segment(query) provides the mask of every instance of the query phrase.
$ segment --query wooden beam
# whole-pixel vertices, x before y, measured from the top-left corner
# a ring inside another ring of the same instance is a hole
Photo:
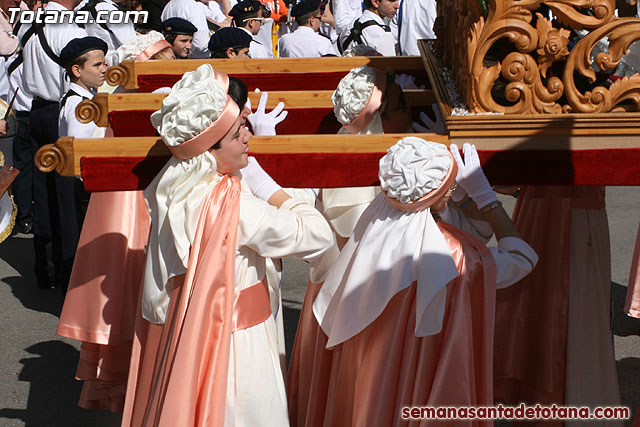
[[[294,72],[317,73],[349,70],[356,67],[364,65],[382,69],[413,70],[423,70],[420,57],[325,57],[323,58],[280,58],[240,60],[236,59],[187,59],[176,61],[164,61],[154,60],[143,62],[126,61],[117,66],[110,67],[107,73],[107,82],[112,86],[120,85],[127,89],[136,89],[138,85],[138,76],[154,74],[181,74],[194,70],[203,64],[208,63],[215,69],[229,73],[271,73],[275,72],[290,73]]]

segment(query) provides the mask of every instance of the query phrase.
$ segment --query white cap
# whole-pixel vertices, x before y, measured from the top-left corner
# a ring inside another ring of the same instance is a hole
[[[172,88],[168,96],[163,100],[161,109],[151,114],[151,121],[167,146],[176,146],[196,136],[216,120],[226,105],[227,99],[227,92],[220,82],[216,80],[213,68],[208,64],[203,64],[195,70],[184,74],[182,78]]]
[[[379,160],[379,177],[382,189],[386,191],[387,195],[404,203],[416,200],[439,187],[447,175],[452,161],[447,148],[444,144],[428,141],[413,136],[403,138],[387,150],[387,154]]]

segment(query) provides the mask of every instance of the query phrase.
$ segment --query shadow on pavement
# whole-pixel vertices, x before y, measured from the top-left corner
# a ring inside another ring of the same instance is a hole
[[[55,316],[59,316],[62,308],[64,297],[60,289],[41,289],[37,288],[35,276],[33,269],[33,240],[31,236],[20,234],[14,234],[0,245],[0,258],[8,264],[14,270],[18,272],[17,276],[4,277],[3,281],[11,288],[13,294],[21,303],[26,308],[35,311],[49,313]]]
[[[77,402],[82,385],[80,381],[74,380],[75,369],[78,361],[79,353],[73,346],[59,341],[52,340],[34,344],[25,350],[33,356],[19,360],[24,365],[18,377],[19,381],[29,382],[29,393],[26,409],[0,408],[0,418],[16,419],[24,421],[26,427],[56,426],[83,427],[119,426],[121,415],[103,411],[90,411],[77,407]]]

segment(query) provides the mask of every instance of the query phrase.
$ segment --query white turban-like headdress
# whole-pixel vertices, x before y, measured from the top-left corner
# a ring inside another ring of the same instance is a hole
[[[239,115],[239,108],[228,96],[228,78],[226,74],[214,71],[210,64],[204,64],[192,72],[187,72],[173,87],[170,93],[163,101],[161,109],[151,115],[152,123],[173,155],[145,191],[152,222],[143,288],[142,309],[143,317],[153,323],[164,323],[172,285],[171,279],[186,272],[190,250],[196,230],[202,204],[206,196],[222,178],[217,172],[216,160],[208,150],[227,133]]]
[[[383,71],[366,66],[362,66],[353,69],[340,81],[337,88],[332,95],[332,100],[334,107],[334,113],[337,119],[348,133],[360,134],[383,133],[381,119],[378,112],[386,86],[386,75]]]
[[[153,56],[171,45],[164,37],[161,33],[153,30],[146,34],[138,35],[118,48],[112,58],[114,65],[119,64],[126,60],[143,61],[149,60]]]
[[[439,199],[454,183],[457,166],[448,153],[446,146],[414,137],[406,137],[390,148],[380,162],[379,176],[385,193],[379,194],[361,216],[353,233],[327,277],[313,305],[314,314],[328,338],[328,348],[337,345],[361,332],[380,315],[392,297],[417,281],[415,336],[438,334],[442,327],[446,298],[446,285],[459,274],[448,245],[430,212],[429,206]]]

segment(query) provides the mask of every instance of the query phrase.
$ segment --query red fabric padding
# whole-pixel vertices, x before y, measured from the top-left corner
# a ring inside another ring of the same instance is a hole
[[[331,108],[310,108],[306,109],[289,109],[287,118],[277,126],[277,134],[282,135],[311,134],[335,134],[339,130],[341,126],[337,120]],[[125,137],[156,136],[158,134],[151,124],[150,119],[153,110],[128,110],[124,111],[111,111],[109,114],[109,121],[114,133],[114,137]]]
[[[335,90],[340,80],[346,75],[347,71],[340,71],[336,72],[302,73],[273,73],[229,74],[240,79],[247,85],[250,92],[258,88],[262,91],[285,90],[308,90],[312,88],[314,90]],[[157,74],[153,75],[138,75],[139,92],[151,92],[161,87],[171,87],[183,76],[178,74]]]
[[[549,150],[478,151],[490,183],[497,185],[640,185],[640,176],[637,166],[640,162],[640,148],[624,149],[580,150],[569,152]],[[377,181],[378,162],[384,153],[316,153],[294,154],[257,154],[256,157],[265,170],[283,187],[341,187],[374,185]],[[165,163],[168,157],[95,157],[81,159],[82,175],[87,191],[132,190],[145,188]]]
[[[295,91],[312,90],[335,90],[339,82],[347,73],[347,71],[337,71],[333,72],[291,73],[231,73],[230,75],[241,79],[247,86],[251,92],[257,88],[263,91],[284,90]],[[138,75],[139,92],[151,92],[161,87],[171,87],[183,76],[179,74],[156,74],[152,75]],[[422,70],[396,70],[396,74],[409,74],[415,77],[416,85],[421,86],[430,87],[426,73]]]
[[[110,126],[112,129],[115,137],[129,137],[152,136],[158,135],[156,129],[151,125],[150,117],[154,110],[127,110],[125,111],[112,111],[108,113]]]

